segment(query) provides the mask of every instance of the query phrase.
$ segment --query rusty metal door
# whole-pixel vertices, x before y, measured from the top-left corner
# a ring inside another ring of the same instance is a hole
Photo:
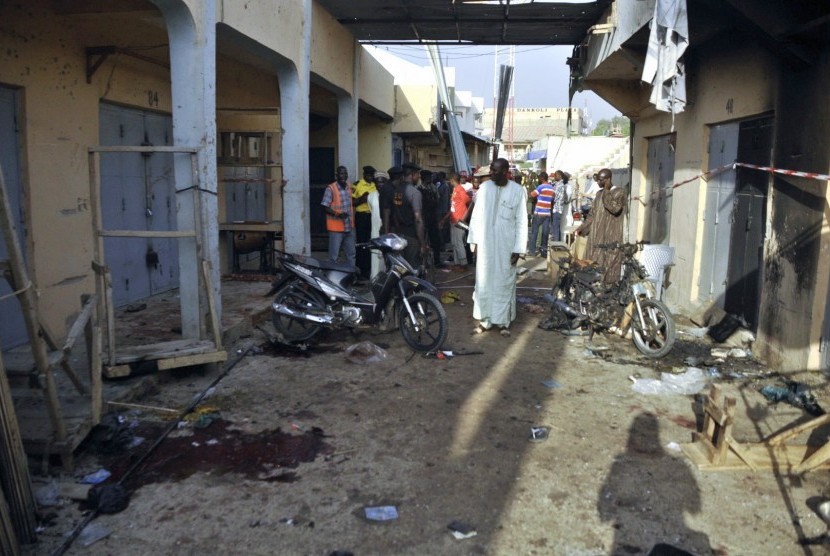
[[[727,281],[732,216],[735,200],[735,169],[730,169],[711,176],[707,183],[704,222],[704,238],[702,247],[701,272],[699,283],[699,301],[712,301],[723,308]],[[708,150],[709,158],[708,171],[736,162],[738,148],[739,122],[711,126]]]
[[[647,179],[649,195],[648,209],[646,213],[645,232],[646,239],[655,244],[669,244],[670,236],[672,205],[672,189],[670,188],[673,183],[675,163],[676,134],[648,138],[647,173]]]
[[[101,197],[103,225],[105,229],[148,230],[176,230],[176,201],[173,184],[172,154],[166,153],[103,153],[101,159]],[[178,254],[176,240],[171,238],[128,238],[112,237],[105,239],[105,258],[113,277],[113,298],[117,307],[178,287]],[[100,143],[104,145],[127,146],[153,145],[159,146],[172,144],[172,117],[166,115],[102,103],[100,107]]]
[[[26,246],[25,242],[26,232],[25,213],[22,204],[22,180],[20,162],[21,145],[20,140],[21,131],[19,127],[19,90],[0,86],[0,166],[2,170],[19,241],[25,258]],[[0,350],[6,350],[29,342],[19,298],[14,295],[0,300]],[[8,282],[0,276],[0,298],[9,295],[13,291]],[[0,230],[0,259],[8,259],[8,254],[5,242]]]
[[[767,173],[745,168],[738,168],[736,172],[736,195],[731,232],[728,272],[724,308],[727,312],[741,316],[746,320],[752,330],[757,330],[762,281],[763,252],[766,224],[766,204],[770,177]],[[772,154],[773,128],[773,117],[767,117],[739,123],[738,162],[766,166],[770,165]]]

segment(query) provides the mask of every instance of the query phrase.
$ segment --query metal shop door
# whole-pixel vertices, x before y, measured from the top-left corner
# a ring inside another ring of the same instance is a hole
[[[729,257],[732,216],[735,200],[735,185],[736,173],[733,168],[711,177],[707,183],[704,223],[704,240],[702,248],[701,273],[699,284],[699,301],[714,301],[718,306],[723,307],[726,288]],[[708,170],[736,162],[738,150],[739,122],[711,126],[708,149],[709,157]]]
[[[103,228],[149,231],[175,230],[177,226],[176,217],[176,201],[173,180],[172,153],[103,153],[101,157],[101,191]],[[175,238],[106,238],[104,248],[106,263],[112,271],[114,304],[119,306],[178,287],[178,247]],[[170,116],[102,103],[100,107],[100,144],[108,146],[172,145],[172,120]]]
[[[748,322],[752,330],[757,330],[761,287],[766,211],[766,202],[770,178],[767,173],[745,168],[738,168],[736,174],[736,196],[731,235],[724,310],[730,313],[741,316]],[[750,164],[769,166],[771,161],[773,134],[773,119],[769,117],[739,123],[739,131],[737,161]]]
[[[672,210],[672,186],[674,177],[675,159],[676,133],[657,137],[649,138],[648,143],[647,168],[647,182],[650,186],[649,191],[649,206],[646,213],[645,236],[652,244],[668,244],[670,239],[671,216]]]
[[[25,258],[25,250],[26,225],[22,203],[22,184],[20,162],[20,139],[21,131],[18,126],[19,118],[19,92],[15,89],[0,86],[0,166],[2,170],[13,219],[17,230],[18,240]],[[0,315],[0,352],[29,342],[19,298],[15,296],[7,297],[13,290],[7,281],[0,276],[0,299]],[[7,260],[8,256],[5,239],[0,230],[0,259]]]
[[[325,213],[320,205],[326,186],[335,180],[335,149],[328,147],[315,147],[309,149],[309,161],[310,165],[309,172],[310,180],[309,203],[311,246],[312,250],[319,251],[328,251],[328,237],[325,220]],[[362,175],[350,175],[349,179],[353,182],[358,180]]]

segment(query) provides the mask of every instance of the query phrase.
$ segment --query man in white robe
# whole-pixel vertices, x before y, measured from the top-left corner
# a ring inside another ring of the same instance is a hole
[[[481,184],[469,224],[468,243],[474,245],[477,256],[474,298],[474,318],[480,321],[476,331],[481,332],[495,326],[501,327],[502,336],[510,335],[508,328],[516,316],[516,280],[518,259],[525,251],[528,236],[526,208],[527,202],[527,192],[523,187],[508,178],[509,162],[500,157],[490,164],[491,179]]]

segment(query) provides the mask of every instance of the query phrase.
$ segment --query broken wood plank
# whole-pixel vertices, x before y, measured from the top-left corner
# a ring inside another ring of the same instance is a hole
[[[162,359],[158,360],[158,370],[167,370],[175,368],[221,362],[228,360],[226,351],[215,351],[209,353],[197,354],[186,356]]]
[[[142,361],[165,359],[210,352],[216,350],[214,343],[209,340],[175,340],[168,342],[163,342],[141,346],[137,346],[125,349],[116,355],[116,363],[121,364],[132,363]]]
[[[88,321],[89,321],[96,306],[99,296],[93,293],[85,302],[81,311],[73,323],[68,333],[62,349],[64,353],[70,353],[74,346],[74,344],[77,339],[85,329]]]
[[[783,473],[796,474],[800,473],[799,468],[806,459],[820,449],[816,446],[783,444],[779,446],[771,446],[761,443],[742,443],[743,456],[753,463],[756,469],[762,470],[773,469]],[[698,442],[691,443],[681,444],[682,451],[700,470],[725,471],[748,470],[753,469],[734,452],[730,450],[722,463],[709,462],[708,455]],[[830,461],[825,460],[813,468],[830,469]]]
[[[115,407],[122,407],[132,409],[170,413],[178,414],[182,410],[140,404],[123,402],[108,401],[107,405]]]
[[[129,376],[131,373],[131,368],[129,364],[124,365],[108,366],[104,366],[102,371],[104,376],[107,378],[119,378]]]
[[[817,417],[799,425],[780,431],[772,435],[765,440],[766,443],[772,445],[779,445],[801,434],[830,422],[830,414],[827,414]]]

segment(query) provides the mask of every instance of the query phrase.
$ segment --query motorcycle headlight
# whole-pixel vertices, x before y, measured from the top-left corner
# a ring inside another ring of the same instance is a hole
[[[396,251],[401,251],[405,249],[408,244],[407,240],[399,236],[390,239],[389,244],[392,249]]]

